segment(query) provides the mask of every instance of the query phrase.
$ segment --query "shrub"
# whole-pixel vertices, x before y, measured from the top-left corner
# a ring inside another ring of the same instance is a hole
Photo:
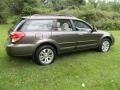
[[[18,15],[21,14],[22,11],[24,6],[24,0],[6,0],[6,3],[11,13]]]
[[[37,13],[38,13],[34,8],[30,6],[26,3],[25,4],[21,14],[24,15],[31,15]]]
[[[105,20],[101,20],[93,24],[98,28],[100,29],[111,30],[120,30],[120,21],[116,19],[116,20],[107,19]]]
[[[120,20],[120,14],[116,12],[117,13],[113,12],[109,12],[98,10],[94,10],[96,9],[89,10],[87,9],[83,11],[80,7],[80,9],[78,8],[74,8],[76,9],[65,9],[58,12],[55,12],[55,14],[59,14],[72,15],[84,20],[90,23],[100,29],[110,30],[113,29],[118,29],[116,30],[120,29],[120,23],[119,18]]]

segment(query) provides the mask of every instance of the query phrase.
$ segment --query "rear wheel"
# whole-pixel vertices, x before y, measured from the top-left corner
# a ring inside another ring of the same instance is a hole
[[[53,63],[56,55],[56,51],[52,46],[48,45],[44,45],[44,46],[39,47],[35,54],[35,58],[33,59],[35,59],[35,63],[41,65],[47,65]]]
[[[109,39],[106,38],[102,40],[101,44],[100,44],[98,49],[100,50],[98,51],[104,52],[108,52],[111,46],[111,43]]]

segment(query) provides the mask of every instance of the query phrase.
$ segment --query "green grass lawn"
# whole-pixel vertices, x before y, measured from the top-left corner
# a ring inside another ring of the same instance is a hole
[[[0,90],[120,90],[120,31],[111,31],[115,37],[116,42],[115,43],[115,44],[108,53],[101,53],[93,50],[89,51],[84,51],[77,53],[70,54],[59,56],[53,64],[46,66],[40,66],[36,65],[33,63],[31,58],[18,58],[8,57],[5,51],[4,47],[4,43],[7,36],[7,32],[10,25],[0,25]]]

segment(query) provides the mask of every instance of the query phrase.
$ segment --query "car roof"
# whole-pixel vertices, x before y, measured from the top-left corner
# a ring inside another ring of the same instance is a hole
[[[23,19],[79,19],[77,17],[71,16],[59,15],[42,15],[37,14],[30,16],[25,16],[21,18]]]

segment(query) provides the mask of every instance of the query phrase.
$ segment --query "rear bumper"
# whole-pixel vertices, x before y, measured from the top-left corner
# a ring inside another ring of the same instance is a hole
[[[34,48],[33,44],[17,44],[19,45],[13,44],[6,44],[5,47],[7,54],[11,56],[28,56],[33,54]]]

